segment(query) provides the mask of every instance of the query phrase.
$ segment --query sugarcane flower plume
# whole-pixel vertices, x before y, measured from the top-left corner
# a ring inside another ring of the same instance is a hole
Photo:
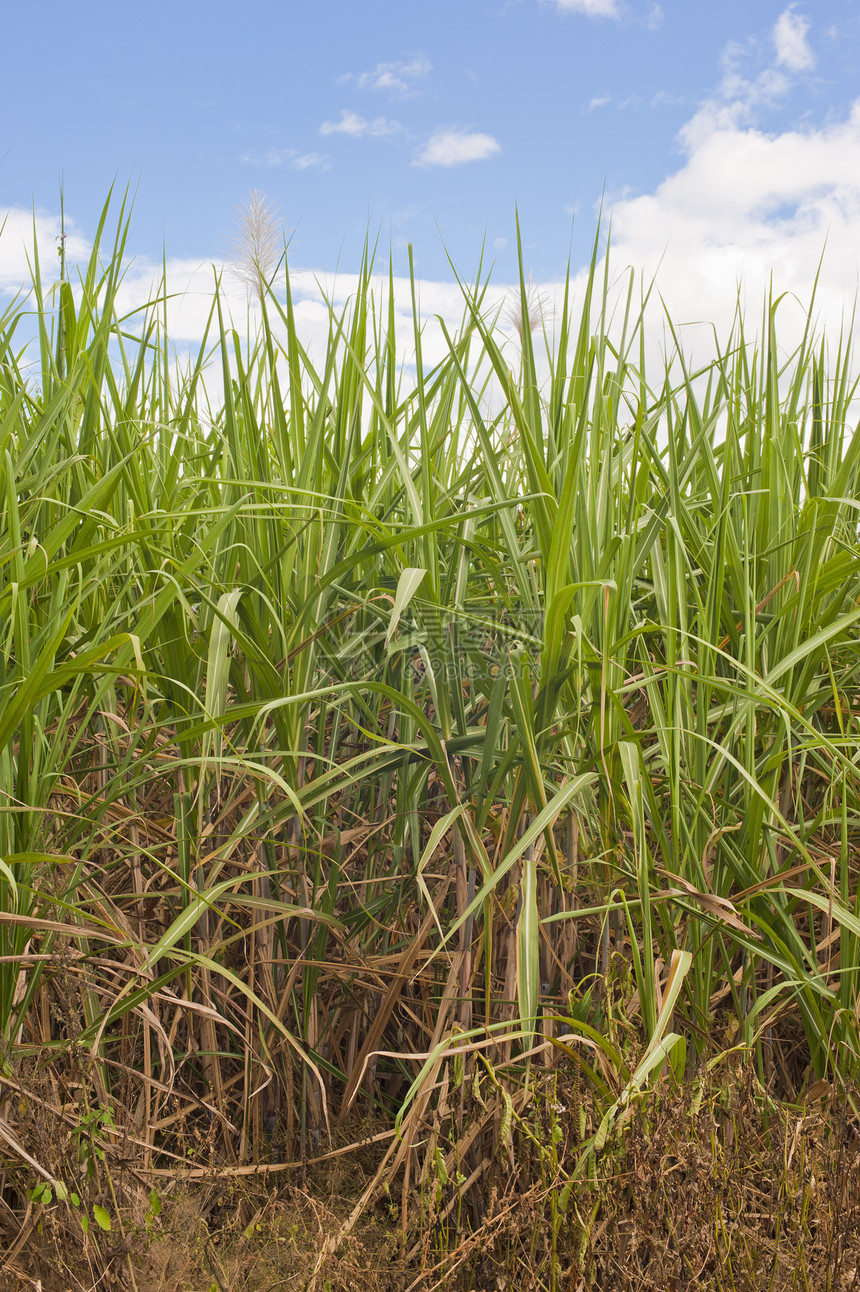
[[[524,289],[520,286],[512,290],[502,314],[506,322],[514,327],[522,345],[524,318],[527,323],[529,332],[533,333],[543,320],[547,309],[547,303],[530,274]]]
[[[284,249],[283,226],[279,209],[255,189],[251,192],[238,209],[235,216],[235,233],[227,256],[233,273],[260,301],[276,269]]]

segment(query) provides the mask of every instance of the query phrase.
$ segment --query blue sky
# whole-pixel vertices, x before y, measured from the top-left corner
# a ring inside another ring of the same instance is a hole
[[[828,235],[843,279],[856,288],[860,216],[860,9],[859,0],[723,0],[718,4],[686,0],[438,0],[431,7],[404,0],[358,5],[337,0],[247,4],[178,1],[125,7],[89,1],[77,10],[47,2],[38,37],[20,5],[4,14],[5,111],[0,127],[0,209],[17,218],[37,207],[48,230],[56,217],[61,182],[72,227],[84,248],[112,180],[136,189],[132,247],[142,263],[160,260],[163,243],[176,263],[218,261],[225,253],[237,204],[254,188],[278,205],[291,236],[291,264],[314,270],[355,269],[367,227],[393,246],[397,272],[406,271],[406,244],[412,241],[422,279],[450,280],[444,248],[468,275],[485,240],[501,282],[514,278],[514,208],[519,205],[527,268],[540,283],[564,273],[575,209],[574,263],[587,250],[602,193],[613,211],[620,257],[651,272],[660,261],[685,310],[739,272],[782,271],[790,288],[801,290]],[[0,287],[11,288],[21,257],[0,238]]]

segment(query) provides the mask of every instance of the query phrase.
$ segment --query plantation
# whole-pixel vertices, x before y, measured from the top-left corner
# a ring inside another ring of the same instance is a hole
[[[544,320],[524,278],[507,326],[482,275],[462,287],[462,326],[433,323],[445,355],[430,363],[414,284],[412,345],[397,349],[394,275],[368,252],[346,309],[333,311],[322,363],[304,349],[285,262],[254,275],[250,334],[235,331],[218,290],[200,353],[177,361],[167,329],[168,289],[129,315],[119,309],[128,226],[122,210],[111,243],[107,207],[90,261],[56,284],[34,258],[32,291],[0,319],[0,1288],[8,1289],[541,1288],[849,1288],[860,1262],[857,1144],[860,972],[860,446],[848,332],[780,349],[781,303],[771,300],[753,337],[740,316],[707,365],[692,370],[678,341],[654,369],[648,328],[666,325],[633,276],[621,291],[599,257]]]

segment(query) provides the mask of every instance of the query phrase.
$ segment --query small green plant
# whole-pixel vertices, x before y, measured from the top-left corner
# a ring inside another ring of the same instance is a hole
[[[161,1200],[156,1188],[151,1188],[149,1196],[149,1202],[144,1220],[145,1228],[150,1229],[161,1214]]]
[[[82,1112],[72,1135],[77,1151],[78,1160],[87,1180],[94,1179],[97,1163],[105,1163],[104,1150],[97,1144],[97,1137],[101,1131],[116,1131],[114,1115],[111,1109],[104,1105]]]
[[[51,1183],[42,1181],[29,1192],[30,1201],[44,1207],[51,1206],[55,1198],[58,1203],[63,1203],[73,1208],[78,1212],[81,1226],[84,1234],[88,1234],[90,1221],[84,1209],[81,1197],[75,1190],[69,1188],[61,1180],[55,1180]],[[100,1204],[92,1204],[92,1219],[105,1232],[111,1232],[111,1220],[109,1211]]]

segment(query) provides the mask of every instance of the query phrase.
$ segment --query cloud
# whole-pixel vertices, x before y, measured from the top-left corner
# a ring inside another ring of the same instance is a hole
[[[815,56],[807,41],[807,34],[810,25],[808,20],[796,11],[796,7],[792,4],[779,17],[772,32],[776,53],[777,66],[782,66],[793,72],[798,72],[810,69],[815,65]]]
[[[378,63],[373,71],[360,74],[357,79],[357,88],[384,91],[402,97],[409,97],[416,93],[415,82],[426,78],[432,69],[431,61],[425,55],[416,55],[409,60]]]
[[[35,236],[43,282],[47,286],[55,276],[59,279],[59,241],[61,229],[60,215],[38,210],[34,211],[15,207],[0,207],[0,294],[16,295],[30,279],[29,265],[33,259],[33,245]],[[65,221],[67,263],[84,262],[90,253],[90,244],[78,231],[73,221],[67,217]]]
[[[591,17],[601,17],[618,18],[620,14],[618,0],[555,0],[556,5],[559,10],[566,12],[579,12]]]
[[[612,270],[620,284],[626,265],[656,284],[646,336],[648,372],[660,371],[661,312],[663,300],[687,347],[703,362],[710,358],[713,327],[724,345],[729,335],[740,285],[751,336],[760,322],[762,301],[769,291],[788,294],[778,309],[779,336],[784,347],[797,341],[823,252],[816,302],[816,322],[836,345],[841,324],[849,319],[860,281],[860,101],[821,125],[768,130],[767,108],[780,87],[790,87],[796,70],[781,62],[776,37],[753,46],[732,46],[724,61],[724,76],[714,96],[695,111],[678,137],[681,154],[672,170],[651,192],[617,194],[612,209]],[[315,359],[324,352],[330,328],[325,300],[342,307],[358,285],[355,275],[329,273],[324,267],[293,269],[291,276],[300,335]],[[178,345],[200,343],[211,307],[213,272],[204,260],[168,260],[169,334]],[[0,240],[0,291],[10,294],[28,280],[27,256],[35,220],[31,211],[12,209]],[[490,136],[450,126],[434,133],[417,160],[422,165],[451,165],[499,152],[498,142]],[[423,317],[438,314],[454,327],[462,316],[462,299],[455,282],[418,282]],[[138,257],[129,267],[121,288],[123,309],[142,305],[156,289],[162,266]],[[56,274],[57,215],[38,211],[35,223],[46,283]],[[395,280],[397,340],[405,359],[410,353],[411,325],[408,278]],[[246,293],[224,275],[224,289],[238,326],[243,326],[249,306]],[[564,284],[544,281],[537,284],[553,318],[559,315]],[[82,259],[88,252],[88,243],[68,218],[70,259]],[[429,363],[445,354],[444,338],[434,324],[428,324]],[[487,307],[504,302],[507,287],[494,280]],[[571,284],[574,301],[582,299],[584,271],[578,271]],[[760,60],[751,75],[745,71],[751,58]],[[761,66],[767,49],[771,65]],[[303,154],[290,153],[288,165]],[[379,281],[380,300],[387,284]],[[501,236],[493,244],[503,251]]]
[[[714,128],[754,123],[763,110],[778,106],[792,90],[796,73],[814,66],[815,58],[805,39],[809,24],[791,5],[780,16],[770,32],[775,54],[774,62],[762,64],[762,43],[754,38],[745,42],[729,41],[721,56],[722,76],[714,96],[703,103],[681,132],[682,142],[689,146],[698,137],[705,138]]]
[[[448,167],[481,160],[501,151],[501,147],[497,140],[489,134],[464,130],[454,127],[437,129],[416,157],[412,164],[416,166],[443,166]]]
[[[655,108],[663,106],[679,106],[689,103],[688,95],[666,90],[660,90],[653,95],[649,103],[650,108]]]
[[[341,134],[356,138],[367,136],[378,137],[392,136],[404,132],[401,123],[382,116],[369,120],[352,111],[344,109],[341,113],[340,119],[336,121],[324,121],[319,128],[319,133],[325,136]]]
[[[756,308],[772,279],[775,292],[793,293],[807,305],[820,258],[824,254],[816,308],[835,333],[852,305],[860,283],[857,236],[860,229],[860,99],[844,120],[817,128],[768,134],[756,128],[716,123],[704,134],[700,128],[689,130],[686,162],[651,193],[618,202],[612,212],[614,264],[632,264],[649,275],[657,273],[658,286],[674,319],[687,321],[700,318],[716,325],[725,337],[734,308],[737,284],[742,284],[746,306]]]
[[[587,115],[595,111],[606,107],[613,102],[613,95],[606,93],[592,98],[581,110],[583,115]],[[632,109],[639,109],[643,104],[642,98],[635,93],[615,102],[615,108],[618,113]],[[652,100],[649,106],[654,106],[655,100]]]
[[[260,154],[249,151],[241,156],[240,161],[245,164],[268,168],[278,168],[283,166],[300,171],[310,170],[323,171],[329,169],[331,162],[328,156],[314,152],[310,153],[303,153],[291,148],[271,148]]]
[[[318,170],[327,170],[330,165],[330,160],[327,156],[316,153],[308,153],[304,154],[298,154],[288,160],[290,168],[298,170],[305,170],[309,169]]]

